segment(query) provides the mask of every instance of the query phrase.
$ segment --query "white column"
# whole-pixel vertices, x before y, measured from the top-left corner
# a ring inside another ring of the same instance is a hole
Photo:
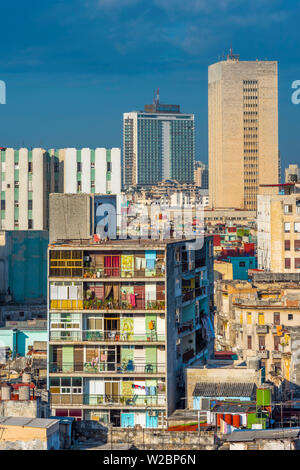
[[[81,176],[81,184],[82,182],[81,191],[84,193],[91,193],[91,152],[89,148],[83,148],[81,152],[81,158],[82,166],[81,171],[82,169]]]
[[[14,230],[14,149],[10,148],[6,150],[5,176],[5,181],[6,193],[5,198],[6,202],[5,223],[5,230]]]
[[[77,152],[75,148],[69,148],[65,150],[64,169],[64,193],[77,193]]]
[[[121,190],[121,153],[120,148],[112,148],[111,151],[111,193],[114,194],[120,194]]]
[[[32,197],[33,205],[32,213],[33,219],[33,224],[34,230],[43,230],[44,226],[44,150],[40,148],[37,148],[32,150],[32,166],[33,170],[32,179],[32,183],[33,199]]]
[[[19,230],[28,230],[28,149],[22,148],[19,152]]]
[[[97,148],[95,151],[95,193],[106,194],[106,176],[107,170],[106,153],[106,149],[104,148]]]

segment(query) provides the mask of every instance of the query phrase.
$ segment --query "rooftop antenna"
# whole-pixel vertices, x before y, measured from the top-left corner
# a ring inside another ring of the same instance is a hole
[[[156,96],[154,92],[154,101],[153,99],[155,107],[156,110],[159,104],[159,87],[156,92]]]
[[[238,54],[233,54],[233,51],[232,42],[230,48],[230,52],[227,56],[227,60],[232,60],[239,61],[240,55]]]

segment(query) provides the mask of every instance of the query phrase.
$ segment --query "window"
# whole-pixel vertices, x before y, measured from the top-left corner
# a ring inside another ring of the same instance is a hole
[[[5,200],[1,200],[1,210],[5,210]]]
[[[294,225],[294,232],[296,233],[300,233],[300,222],[295,222]]]
[[[79,180],[77,183],[77,191],[80,192],[81,190],[81,183]]]
[[[32,200],[28,200],[28,210],[32,210],[33,206],[33,201]]]
[[[300,240],[294,240],[294,250],[296,251],[300,251]]]
[[[275,351],[279,351],[280,337],[278,336],[274,336],[274,349]]]
[[[265,336],[260,336],[262,335],[258,336],[259,350],[261,351],[265,350]]]
[[[290,269],[291,265],[291,261],[290,258],[285,258],[285,269]]]
[[[33,220],[32,219],[28,219],[28,229],[33,229]]]
[[[258,316],[258,324],[260,325],[264,325],[264,313],[259,313]]]
[[[239,262],[239,267],[245,267],[245,263],[246,262],[243,261]]]
[[[284,231],[285,233],[289,233],[290,231],[290,222],[285,222],[284,225]]]
[[[300,258],[295,258],[294,263],[295,268],[298,269],[300,268]]]
[[[284,247],[285,251],[289,251],[290,249],[290,240],[285,240],[284,243]]]
[[[81,172],[81,162],[77,162],[77,172]]]
[[[32,162],[28,162],[28,172],[31,173],[32,171]]]
[[[247,314],[247,324],[251,324],[252,322],[252,315],[249,311]]]
[[[288,320],[293,320],[293,314],[288,314]]]
[[[17,188],[19,188],[19,181],[15,181],[14,183],[14,187]]]
[[[248,349],[252,349],[252,336],[247,336],[247,347]]]
[[[280,313],[278,312],[274,312],[274,324],[276,325],[280,325]]]
[[[15,208],[19,208],[19,202],[18,201],[14,201],[14,206]]]
[[[292,205],[284,205],[284,212],[285,214],[289,214],[293,212],[293,210]]]

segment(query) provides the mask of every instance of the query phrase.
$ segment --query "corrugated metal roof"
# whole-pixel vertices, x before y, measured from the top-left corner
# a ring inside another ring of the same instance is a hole
[[[205,397],[252,397],[256,389],[255,383],[224,383],[202,382],[200,383],[196,383],[194,391],[192,396]]]
[[[284,439],[295,438],[300,437],[300,427],[295,428],[284,428],[261,430],[244,430],[234,431],[227,439],[227,441],[232,442],[252,441],[258,439]]]
[[[256,412],[256,408],[255,404],[251,404],[241,403],[242,404],[234,403],[219,403],[221,404],[217,404],[214,406],[212,411],[219,413],[243,413]]]
[[[56,424],[57,423],[59,423],[59,420],[48,419],[38,418],[13,417],[0,417],[0,424],[4,425],[15,426],[31,427],[44,428],[49,428]]]

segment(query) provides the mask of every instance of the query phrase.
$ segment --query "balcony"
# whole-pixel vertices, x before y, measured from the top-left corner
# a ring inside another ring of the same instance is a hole
[[[274,350],[273,352],[272,350],[272,358],[275,359],[281,359],[282,355],[282,352],[278,350]]]
[[[131,270],[125,271],[118,267],[85,267],[83,270],[83,278],[88,280],[95,279],[104,279],[117,278],[121,279],[136,278],[142,278],[165,277],[165,271],[164,267],[160,266],[156,266],[153,270],[142,269],[138,270]]]
[[[50,341],[55,342],[55,341],[70,342],[132,342],[134,343],[139,342],[165,342],[165,335],[158,334],[155,330],[151,330],[146,334],[144,332],[132,334],[126,331],[114,330],[102,331],[104,330],[94,331],[87,330],[79,331],[72,331],[50,330]]]
[[[193,331],[194,327],[194,321],[192,320],[185,322],[179,324],[178,327],[178,335],[183,334],[181,333],[189,332]]]
[[[257,325],[256,328],[256,332],[259,334],[267,334],[268,332],[268,325]]]
[[[187,362],[194,357],[195,353],[194,355],[194,349],[191,349],[182,354],[182,362],[186,363]]]
[[[165,300],[146,300],[142,297],[135,300],[137,301],[133,303],[124,300],[120,301],[108,299],[104,300],[104,301],[97,298],[89,299],[90,300],[85,299],[83,302],[83,310],[100,310],[104,311],[113,310],[134,310],[138,311],[147,310],[165,310]]]
[[[262,349],[257,351],[257,356],[261,359],[268,359],[269,357],[269,351],[267,350]]]
[[[144,408],[149,405],[162,406],[166,406],[166,397],[164,394],[158,395],[140,395],[134,394],[130,396],[128,395],[104,395],[72,394],[55,394],[51,393],[51,405],[78,405],[93,406],[91,407],[102,405],[125,407],[131,406]]]
[[[121,363],[111,362],[98,362],[96,360],[92,362],[76,362],[78,363],[70,362],[59,363],[50,361],[49,368],[50,373],[67,374],[73,373],[98,374],[104,373],[137,374],[159,374],[164,375],[166,371],[166,364],[142,362],[134,362],[133,360],[125,361]]]
[[[195,260],[195,269],[201,268],[206,266],[206,261],[205,256],[204,258],[200,258]]]

